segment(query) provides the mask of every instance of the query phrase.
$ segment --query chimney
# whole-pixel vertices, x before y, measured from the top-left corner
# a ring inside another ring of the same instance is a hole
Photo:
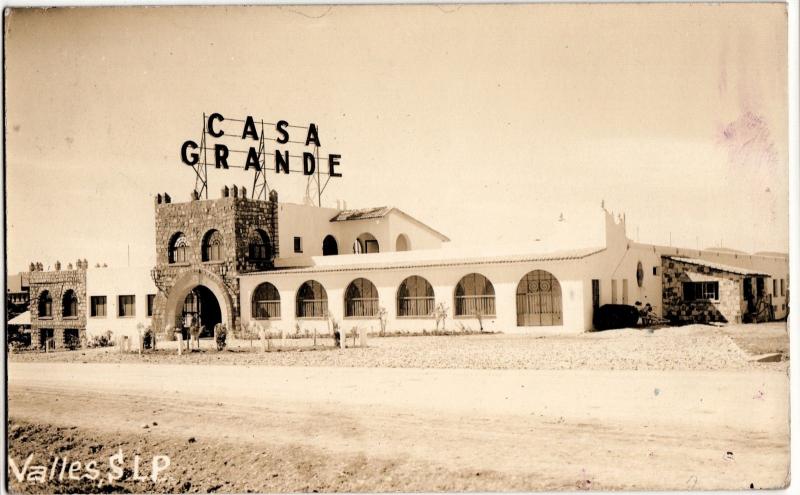
[[[241,193],[241,197],[242,199],[246,199],[246,189],[243,185],[240,189]]]
[[[67,270],[73,271],[71,270],[73,270],[73,266],[71,262],[67,264]]]
[[[57,260],[55,263],[55,269],[56,271],[60,271],[61,267],[61,265],[60,261]]]
[[[29,265],[29,272],[32,272],[36,270],[36,266],[32,261]]]
[[[226,198],[229,197],[229,190],[228,186],[223,186],[221,190],[222,198]]]
[[[171,197],[166,193],[164,193],[164,203],[167,204],[171,203]]]
[[[156,203],[157,205],[162,203],[162,197],[160,193],[159,192],[156,196]]]
[[[231,194],[234,198],[238,198],[238,187],[235,185],[233,185],[231,190]]]

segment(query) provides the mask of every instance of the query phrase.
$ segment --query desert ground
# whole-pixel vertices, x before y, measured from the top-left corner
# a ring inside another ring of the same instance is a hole
[[[155,353],[125,354],[106,348],[44,354],[26,353],[8,357],[9,456],[20,466],[31,453],[35,464],[50,465],[55,457],[85,462],[96,459],[102,475],[99,480],[19,482],[9,469],[10,489],[17,492],[140,492],[487,491],[651,489],[738,489],[783,487],[788,483],[789,457],[788,337],[784,323],[719,327],[691,326],[648,331],[631,329],[569,336],[525,335],[371,338],[367,348],[310,350],[300,341],[277,343],[284,348],[267,353],[249,350],[249,342],[232,343],[230,351],[218,353],[206,342],[203,351],[177,356],[171,343]],[[136,473],[148,475],[153,455],[168,455],[171,463],[156,480],[135,478]],[[124,453],[126,470],[120,479],[104,478],[110,455]],[[779,362],[757,362],[753,356],[780,352]],[[133,469],[133,455],[143,458],[141,469]]]

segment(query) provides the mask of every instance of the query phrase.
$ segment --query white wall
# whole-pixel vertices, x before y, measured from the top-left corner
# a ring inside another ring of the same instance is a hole
[[[330,222],[339,213],[337,209],[287,203],[279,203],[278,228],[280,261],[276,261],[277,266],[308,265],[302,261],[314,256],[321,256],[323,240],[328,235],[333,235],[337,241],[339,254],[353,254],[353,245],[358,236],[364,233],[371,233],[379,243],[380,252],[388,252],[395,251],[397,237],[402,233],[408,237],[412,250],[441,248],[442,238],[395,209],[382,218]],[[294,253],[294,236],[302,237],[303,253]],[[292,257],[297,259],[293,264]]]
[[[334,208],[322,208],[311,206],[287,203],[279,203],[278,216],[279,257],[284,259],[289,258],[316,256],[321,256],[323,239],[329,234],[336,236],[334,225],[330,220],[338,214],[338,210]],[[302,254],[294,252],[294,236],[302,237]],[[342,245],[339,241],[339,249],[342,253]]]
[[[150,276],[150,267],[131,267],[129,268],[89,268],[86,275],[87,293],[87,336],[98,335],[110,329],[115,335],[138,335],[137,325],[141,322],[145,327],[151,324],[151,318],[147,316],[147,294],[156,294],[157,290]],[[135,295],[135,317],[118,317],[118,295]],[[91,317],[91,296],[106,296],[106,317]]]
[[[259,284],[266,281],[276,286],[281,295],[281,318],[270,321],[271,328],[293,332],[297,322],[303,328],[327,332],[327,320],[295,319],[295,299],[298,288],[307,280],[316,280],[326,288],[330,315],[341,323],[345,330],[358,326],[378,330],[378,319],[344,318],[344,292],[351,281],[362,276],[370,280],[378,290],[380,303],[388,312],[388,330],[405,330],[416,331],[435,328],[435,319],[428,317],[398,317],[396,297],[399,286],[406,277],[417,275],[424,277],[433,286],[436,304],[445,303],[449,309],[448,328],[455,328],[458,322],[476,330],[480,327],[476,318],[454,318],[454,290],[459,280],[465,275],[475,272],[486,276],[493,284],[495,291],[496,317],[484,317],[484,329],[511,332],[545,331],[550,332],[580,332],[588,328],[584,309],[586,296],[585,265],[579,261],[553,261],[537,263],[498,263],[474,265],[469,264],[420,268],[399,268],[368,270],[296,270],[240,276],[242,323],[246,325],[251,319],[252,294]],[[516,327],[516,288],[521,278],[534,269],[543,269],[553,274],[561,284],[563,325],[547,327]]]

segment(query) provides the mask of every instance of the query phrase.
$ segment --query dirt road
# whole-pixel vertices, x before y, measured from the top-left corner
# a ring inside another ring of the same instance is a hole
[[[320,488],[352,490],[517,489],[633,488],[642,489],[740,489],[784,486],[789,466],[788,378],[784,372],[765,370],[702,371],[486,370],[317,368],[45,363],[10,363],[9,368],[9,418],[14,421],[75,427],[85,433],[145,437],[167,451],[191,437],[220,449],[231,446],[253,452],[282,448],[312,449],[321,461],[307,477],[319,481]],[[353,484],[337,485],[325,484],[326,470],[338,460],[360,458],[365,472],[352,474]],[[171,467],[177,482],[201,468],[210,476],[239,477],[209,461],[189,466],[178,465],[180,458]],[[299,479],[276,486],[283,491],[312,490],[315,484]],[[228,491],[275,487],[264,483],[242,484],[226,478]],[[387,465],[388,481],[367,468],[372,465]],[[24,445],[12,445],[13,452],[24,454]],[[459,479],[447,485],[447,476]]]

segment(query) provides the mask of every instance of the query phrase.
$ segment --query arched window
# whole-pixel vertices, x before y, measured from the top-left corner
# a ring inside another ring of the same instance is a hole
[[[320,318],[327,317],[328,313],[328,305],[327,294],[323,286],[316,281],[310,280],[301,285],[297,292],[296,303],[296,316],[300,318]]]
[[[379,253],[379,244],[376,238],[372,234],[368,233],[363,233],[358,236],[354,244],[353,249],[354,253],[358,254],[365,253]]]
[[[395,251],[407,251],[411,249],[410,242],[408,238],[405,234],[399,234],[396,240],[396,246]]]
[[[252,229],[248,237],[248,251],[249,259],[253,261],[269,261],[272,257],[272,250],[269,236],[263,229]]]
[[[206,233],[203,239],[202,246],[202,261],[218,261],[222,259],[223,244],[223,240],[222,236],[218,230],[212,229]]]
[[[78,316],[78,300],[76,295],[74,291],[70,289],[65,292],[62,301],[62,317],[74,317]]]
[[[256,319],[265,319],[280,318],[281,314],[280,309],[280,294],[274,285],[268,282],[264,282],[257,287],[252,296],[252,317]]]
[[[379,301],[377,289],[372,282],[364,278],[358,278],[349,284],[346,290],[345,297],[345,317],[374,317],[378,315],[379,309]]]
[[[171,238],[169,246],[169,263],[184,263],[188,261],[188,253],[189,245],[185,235],[181,232],[177,232]]]
[[[45,290],[40,294],[38,302],[38,315],[41,319],[41,317],[52,317],[52,298],[49,291]]]
[[[323,256],[338,255],[338,244],[335,238],[331,235],[327,235],[323,241]]]
[[[432,314],[434,309],[434,292],[432,287],[426,279],[418,276],[407,277],[401,284],[397,292],[398,316],[428,316]]]
[[[476,273],[472,273],[463,277],[456,286],[455,293],[455,316],[495,316],[495,292],[492,283],[483,275]]]
[[[525,275],[519,282],[516,293],[517,315],[517,326],[555,326],[563,324],[561,289],[558,281],[551,273],[541,270],[534,270]]]

